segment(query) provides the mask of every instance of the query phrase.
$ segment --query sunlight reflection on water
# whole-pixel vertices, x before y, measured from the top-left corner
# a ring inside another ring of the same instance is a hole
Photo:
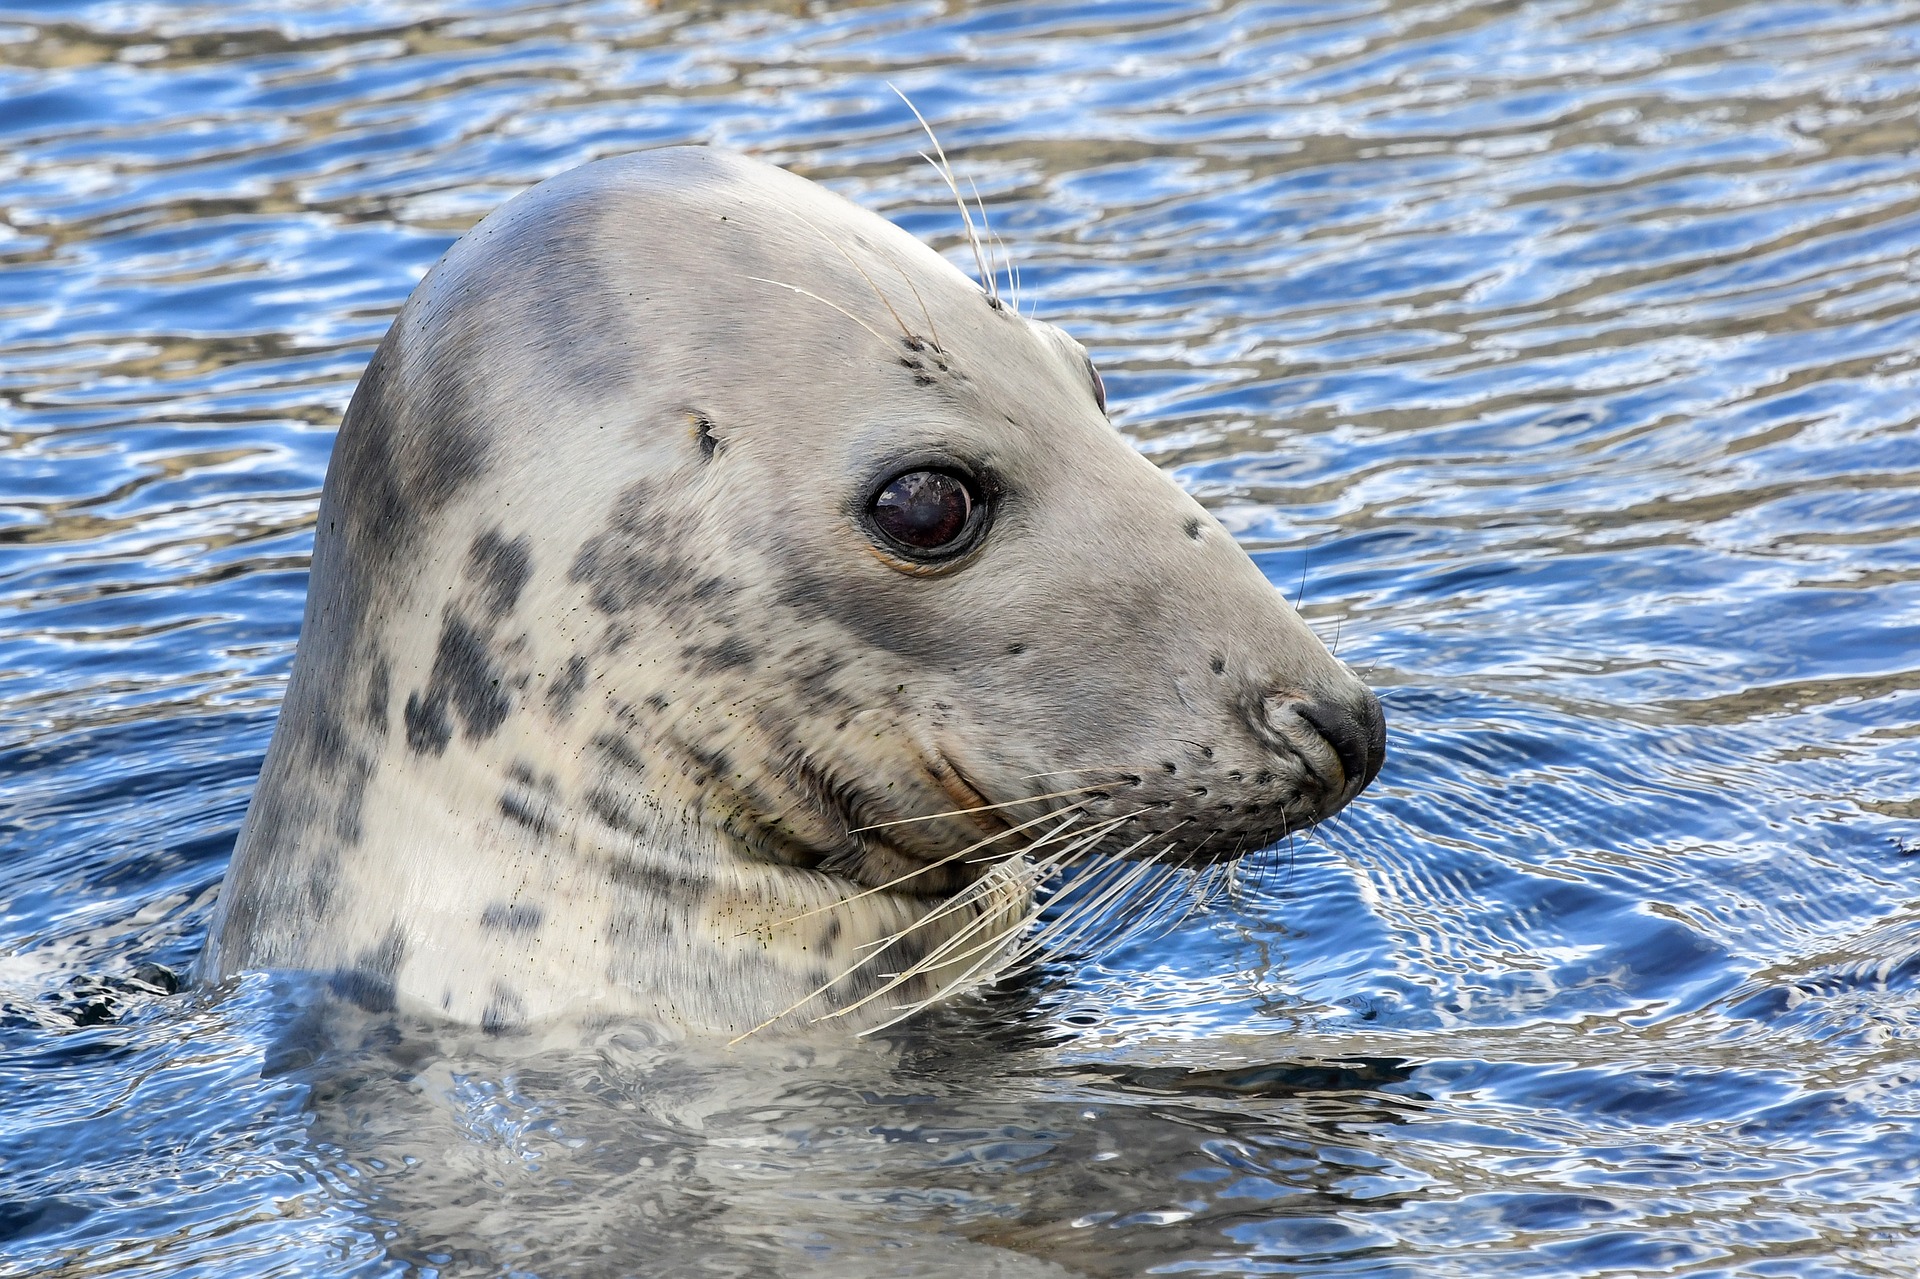
[[[1920,417],[1920,5],[1831,3],[1125,4],[1094,6],[230,6],[84,4],[0,7],[0,750],[1,1266],[73,1274],[524,1273],[1718,1275],[1910,1274],[1920,1262],[1919,848]],[[984,196],[1037,307],[1096,351],[1123,430],[1210,506],[1384,696],[1394,737],[1380,783],[1331,827],[1246,867],[1236,898],[1176,931],[937,1018],[886,1049],[811,1043],[716,1059],[612,1032],[585,1047],[505,1044],[437,1029],[319,1025],[285,982],[163,995],[197,949],[289,666],[330,433],[373,344],[416,279],[464,227],[523,186],[597,155],[686,140],[743,148],[823,181],[959,256],[956,219],[887,80],[913,96]]]

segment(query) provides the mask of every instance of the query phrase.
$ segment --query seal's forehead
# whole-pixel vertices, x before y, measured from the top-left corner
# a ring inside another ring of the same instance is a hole
[[[1084,352],[1064,333],[991,304],[977,284],[913,235],[813,182],[750,158],[701,148],[669,148],[596,162],[543,183],[504,205],[461,240],[423,284],[398,325],[423,382],[460,381],[466,398],[515,409],[530,424],[618,411],[636,419],[696,409],[713,417],[722,433],[776,426],[810,435],[863,421],[899,420],[928,411],[998,423],[1091,415],[1088,428],[1102,421],[1092,402]]]
[[[916,290],[930,306],[945,307],[979,297],[978,287],[937,253],[892,223],[811,181],[749,157],[697,147],[677,147],[612,158],[572,171],[528,193],[591,236],[604,254],[604,265],[623,281],[696,288],[706,297],[764,306],[780,283],[820,291],[823,298],[870,320],[870,309],[886,313],[875,294],[896,293],[911,303]]]

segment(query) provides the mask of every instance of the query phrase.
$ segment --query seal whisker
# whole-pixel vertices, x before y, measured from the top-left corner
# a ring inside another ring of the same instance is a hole
[[[943,349],[935,322],[923,296],[909,273],[896,257],[882,246],[876,246],[879,251],[900,275],[914,296],[928,327],[928,332],[936,351]]]
[[[1109,953],[1129,940],[1144,923],[1133,909],[1136,902],[1152,900],[1154,893],[1166,877],[1166,863],[1150,862],[1155,869],[1144,875],[1134,876],[1111,904],[1092,917],[1092,927],[1076,941],[1076,945],[1082,953],[1096,955]]]
[[[1136,848],[1168,832],[1148,835],[1113,857],[1112,864],[1125,868],[1115,882],[1096,895],[1092,895],[1075,904],[1041,930],[1034,940],[1036,947],[1076,942],[1115,899],[1141,880],[1152,868],[1164,864],[1151,857],[1142,860],[1129,868],[1123,859]],[[1060,936],[1082,920],[1086,921],[1061,943]]]
[[[1118,881],[1070,906],[1063,914],[1041,928],[1027,944],[1034,952],[1050,947],[1083,918],[1089,924],[1115,895],[1157,863],[1150,860],[1141,861],[1131,866],[1119,859],[1158,836],[1150,833],[1115,855],[1112,865],[1119,868]],[[1097,888],[1105,876],[1100,870],[1091,875]],[[1076,940],[1083,928],[1067,937],[1068,942]],[[1070,885],[1066,891],[1069,895],[1076,885]]]
[[[902,1009],[893,1017],[856,1033],[856,1037],[865,1037],[895,1025],[919,1013],[977,978],[983,968],[1001,957],[999,952],[1004,943],[999,937],[977,948],[987,952],[958,976]],[[1004,934],[1001,938],[1024,929],[1034,915],[1024,917]],[[966,954],[956,958],[965,959]]]
[[[1217,874],[1220,865],[1228,865],[1232,863],[1221,863],[1203,869],[1194,875],[1185,898],[1185,904],[1171,927],[1178,929],[1207,906],[1211,887],[1220,878]]]
[[[759,277],[747,276],[746,278],[755,282],[767,284],[786,289],[827,305],[867,331],[883,344],[889,341],[871,327],[843,307],[827,299],[798,286],[788,283]]]
[[[1080,817],[1077,804],[1066,809],[1054,810],[1018,825],[982,838],[962,849],[917,867],[883,883],[790,917],[736,933],[735,937],[743,937],[771,929],[783,927],[896,887],[916,877],[961,859],[983,847],[1017,834],[1065,813],[1066,817],[1055,830],[1069,825]],[[1044,847],[1055,833],[1049,832],[1029,848]]]
[[[927,922],[924,918],[919,918],[881,940],[878,948],[856,960],[779,1011],[728,1041],[727,1047],[734,1046],[799,1009],[814,999],[826,994],[860,968],[878,958],[886,949],[917,930]],[[827,1014],[812,1020],[816,1022],[834,1014]],[[872,949],[870,945],[858,948],[863,950]],[[840,1011],[851,1011],[857,1004]]]
[[[1034,916],[1024,912],[989,940],[952,957],[952,951],[982,927],[995,922],[994,912],[984,911],[933,950],[900,972],[890,975],[882,986],[850,1004],[812,1019],[816,1023],[846,1016],[894,990],[935,965],[959,961],[975,954],[982,948],[990,950],[1005,946],[1007,939],[1024,930]],[[903,1015],[910,1015],[931,1001],[921,1000],[909,1005]],[[901,931],[888,940],[890,944],[925,922],[917,921],[915,925]],[[1030,867],[1008,873],[1030,873]],[[1018,887],[1015,883],[999,887]]]
[[[938,960],[950,965],[984,951],[985,955],[952,981],[900,1010],[894,1017],[858,1032],[861,1037],[889,1027],[919,1012],[975,978],[979,971],[1006,947],[1008,939],[1023,931],[1037,918],[1044,907],[1036,906],[1027,911],[997,935],[956,955],[948,955],[953,947],[983,925],[992,921],[993,915],[984,913],[936,950],[893,978],[886,986],[870,994],[857,1003],[815,1020],[827,1020],[845,1015],[928,969]]]
[[[792,215],[810,228],[841,255],[862,277],[899,326],[904,336],[913,338],[912,331],[871,276],[848,251],[845,247],[800,213],[793,211]]]
[[[992,811],[1050,799],[1107,789],[1104,784],[1086,786],[1057,791],[1045,794],[967,808],[952,809],[940,812],[892,820],[856,828],[847,833],[856,834],[898,826],[935,820],[947,817]]]
[[[1128,886],[1114,905],[1123,908],[1117,911],[1111,907],[1098,913],[1101,921],[1114,921],[1105,929],[1096,929],[1091,935],[1080,940],[1082,948],[1097,953],[1109,953],[1147,934],[1161,922],[1160,913],[1150,905],[1144,911],[1129,909],[1136,902],[1155,903],[1164,896],[1167,884],[1189,871],[1176,863],[1156,861],[1157,873],[1143,877]]]
[[[1033,858],[1032,853],[1044,845],[1036,845],[1022,853],[1032,865],[1043,865],[1048,874],[1076,853],[1097,842],[1113,829],[1137,814],[1126,814],[1074,836],[1072,843],[1047,855],[1044,859]],[[971,900],[967,895],[980,881],[953,895],[916,921],[914,927],[935,921],[969,904]],[[867,943],[866,947],[883,949],[903,934],[896,935]]]
[[[983,282],[981,287],[990,299],[995,299],[993,278],[986,265],[985,256],[963,195],[959,191],[956,180],[945,164],[944,153],[938,160],[920,151],[919,156],[937,171],[947,184],[962,214],[966,227],[966,233],[976,260],[977,271]]]
[[[969,187],[973,194],[975,205],[979,212],[983,231],[986,237],[989,261],[993,261],[993,249],[998,246],[1000,262],[1005,263],[1004,267],[995,266],[996,281],[1003,271],[1009,284],[1011,306],[1018,312],[1018,295],[1013,290],[1013,272],[1011,255],[1004,241],[992,230],[984,204],[975,180],[969,175]]]
[[[846,1016],[929,970],[962,961],[985,950],[990,952],[1000,948],[1023,927],[1026,917],[1024,912],[984,941],[964,950],[955,951],[981,930],[1003,922],[1003,918],[992,911],[982,910],[978,916],[958,929],[937,947],[902,970],[891,975],[883,986],[852,1003],[814,1019],[817,1023]],[[925,1006],[925,1001],[916,1001],[909,1012]]]
[[[966,231],[982,280],[982,286],[991,301],[998,301],[996,286],[987,268],[980,241],[965,201],[960,192],[950,164],[938,137],[916,105],[896,86],[888,81],[888,86],[908,107],[927,135],[938,157],[938,162],[920,152],[922,157],[940,173],[952,193],[961,212]]]
[[[825,994],[863,966],[874,961],[895,943],[924,927],[936,918],[937,913],[915,919],[912,923],[875,942],[859,948],[870,951],[795,1001],[758,1024],[728,1041],[727,1047],[734,1046],[799,1009],[812,1000]],[[900,984],[904,978],[895,977],[880,989],[852,1004],[813,1020],[817,1022],[850,1012]],[[1002,863],[979,881],[955,895],[956,899],[982,895],[996,885],[989,883],[994,873],[1010,863]],[[969,928],[992,916],[985,911]],[[950,909],[954,898],[942,906],[942,911]]]
[[[1179,916],[1169,921],[1165,917],[1166,913],[1155,905],[1168,895],[1168,887],[1182,876],[1194,873],[1189,868],[1173,862],[1161,862],[1162,872],[1127,893],[1129,903],[1136,900],[1149,904],[1145,910],[1125,912],[1125,916],[1117,928],[1101,937],[1099,949],[1108,953],[1154,933],[1158,929],[1178,926]]]
[[[1127,814],[1076,837],[1071,844],[1055,850],[1042,858],[1022,857],[1018,863],[1009,862],[1028,882],[1025,890],[1028,894],[1080,850],[1095,842],[1116,826],[1137,814]],[[909,927],[871,945],[882,950],[907,933],[961,909],[1000,886],[985,877],[966,891],[951,898]],[[978,919],[890,983],[888,988],[913,975],[939,958],[978,924]],[[1002,935],[1003,940],[1026,928],[1046,907],[1036,902],[1029,913]]]
[[[1071,842],[1047,852],[1045,858],[1035,857],[1040,850],[1048,847],[1047,843],[1038,843],[1022,851],[1021,855],[1027,858],[1030,864],[1046,863],[1048,871],[1070,863],[1075,855],[1096,844],[1114,830],[1135,818],[1139,813],[1128,813],[1104,821],[1087,830],[1073,832],[1070,837]],[[935,919],[955,908],[955,898],[950,898],[932,910],[925,919]],[[1063,834],[1055,838],[1068,838]]]

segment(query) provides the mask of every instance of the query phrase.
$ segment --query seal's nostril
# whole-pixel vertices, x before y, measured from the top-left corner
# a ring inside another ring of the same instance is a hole
[[[1350,790],[1355,794],[1373,781],[1384,761],[1385,747],[1384,717],[1378,702],[1372,693],[1363,689],[1358,697],[1344,702],[1299,700],[1292,708],[1325,738],[1340,760]]]

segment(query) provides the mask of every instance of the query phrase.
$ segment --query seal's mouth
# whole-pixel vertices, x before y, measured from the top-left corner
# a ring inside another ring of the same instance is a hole
[[[1003,812],[945,751],[936,751],[928,771],[944,794],[953,801],[956,815],[964,814],[968,819],[988,829],[989,834],[1002,834],[1011,828],[1011,823],[1003,816]]]
[[[1107,787],[1072,787],[1065,795],[1035,794],[999,801],[946,751],[928,742],[916,754],[925,783],[917,810],[904,811],[859,787],[835,787],[836,813],[846,824],[847,846],[818,866],[872,888],[885,888],[918,897],[944,897],[969,887],[999,865],[1040,849],[1060,846],[1063,836],[1083,833],[1069,828],[1082,804],[1072,802],[1073,797],[1104,798]]]
[[[992,864],[1018,853],[1028,843],[1017,823],[944,751],[929,743],[919,754],[920,771],[945,804],[925,811],[858,822],[848,813],[849,837],[865,853],[854,877],[873,887],[885,882],[914,896],[945,896],[975,881]],[[861,803],[854,812],[888,813],[890,805]]]

